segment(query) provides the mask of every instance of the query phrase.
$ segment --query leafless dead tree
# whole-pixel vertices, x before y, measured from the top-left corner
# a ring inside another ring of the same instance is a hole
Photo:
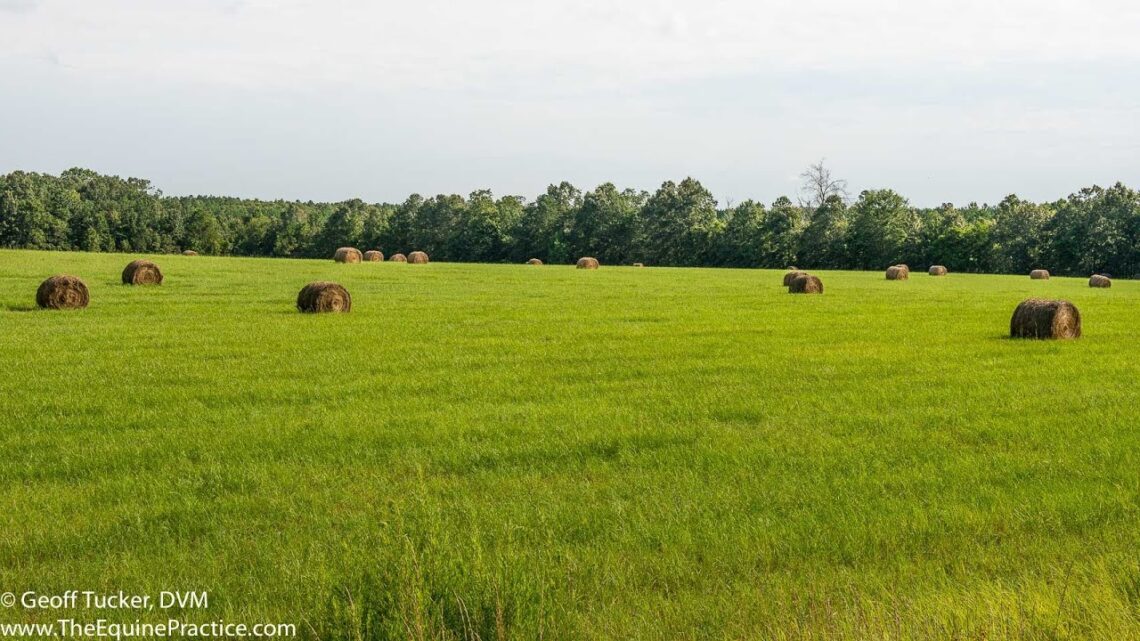
[[[802,181],[800,202],[801,206],[807,209],[815,209],[822,205],[830,196],[838,196],[844,200],[848,201],[847,180],[834,178],[830,169],[825,166],[825,158],[820,161],[809,166],[800,176]]]

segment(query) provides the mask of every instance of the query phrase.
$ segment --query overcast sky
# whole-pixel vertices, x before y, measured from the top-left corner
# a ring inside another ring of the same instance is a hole
[[[604,182],[652,190],[666,179],[697,177],[721,200],[771,199],[797,191],[799,171],[822,156],[855,190],[891,186],[919,205],[997,200],[1010,192],[1050,200],[1091,184],[1140,183],[1140,5],[1133,0],[793,0],[614,0],[412,0],[0,0],[0,173],[20,169],[55,173],[73,166],[148,178],[168,194],[212,194],[328,200],[402,201],[409,193],[467,193],[480,187],[533,198],[550,183],[567,179],[585,190]]]

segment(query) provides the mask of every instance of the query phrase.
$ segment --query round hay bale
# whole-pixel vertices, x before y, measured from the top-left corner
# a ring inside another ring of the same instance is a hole
[[[1050,300],[1033,298],[1024,301],[1018,305],[1013,314],[1010,324],[1010,335],[1014,338],[1054,339],[1073,339],[1081,337],[1081,318],[1078,310],[1071,302],[1060,300]]]
[[[576,264],[577,269],[588,269],[595,270],[600,267],[600,263],[596,258],[590,257],[581,257]]]
[[[363,260],[366,262],[384,262],[384,257],[383,253],[377,250],[368,250],[363,255]]]
[[[808,273],[806,272],[797,270],[793,270],[786,273],[783,278],[783,286],[788,287],[798,276],[803,275]]]
[[[946,267],[939,265],[934,265],[929,268],[929,275],[934,276],[942,276],[947,275],[948,271]]]
[[[1047,270],[1041,269],[1035,269],[1030,272],[1030,278],[1036,280],[1050,280],[1050,274]]]
[[[337,249],[334,254],[334,261],[341,263],[360,263],[363,259],[362,253],[358,249],[350,247],[343,247]]]
[[[543,262],[539,259],[535,258],[532,258],[526,261],[526,265],[542,266]]]
[[[37,306],[44,309],[54,309],[65,310],[86,308],[89,303],[89,290],[83,281],[77,277],[68,275],[55,275],[43,281],[37,290],[36,297]]]
[[[428,254],[422,251],[412,251],[407,257],[407,262],[414,264],[425,264],[429,263],[429,259]]]
[[[187,249],[189,250],[183,250],[182,255],[187,256],[198,256],[198,254],[196,251]]]
[[[161,285],[163,281],[163,276],[158,266],[149,260],[140,259],[131,262],[123,270],[121,277],[123,284],[132,285]]]
[[[1097,274],[1092,276],[1089,281],[1089,288],[1110,288],[1112,283],[1110,278],[1104,275]]]
[[[349,312],[351,308],[351,298],[347,290],[337,283],[325,281],[320,281],[307,284],[299,293],[296,304],[299,311],[307,313],[334,313]]]
[[[789,286],[789,293],[804,294],[823,294],[823,285],[820,279],[813,275],[806,273],[801,273],[794,278]]]
[[[636,268],[643,268],[644,266],[644,264],[640,262],[634,262],[632,266]]]
[[[890,266],[886,271],[886,280],[909,280],[909,269],[902,265]]]
[[[401,253],[396,253],[389,257],[389,262],[393,262],[406,263],[407,259],[405,255]]]

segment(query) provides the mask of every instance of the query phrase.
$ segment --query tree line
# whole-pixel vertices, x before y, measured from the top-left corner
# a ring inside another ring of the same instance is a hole
[[[649,265],[874,269],[901,262],[920,267],[936,263],[961,272],[1023,273],[1040,266],[1059,274],[1082,275],[1103,272],[1124,276],[1140,275],[1140,194],[1122,184],[1088,187],[1055,202],[1036,203],[1011,195],[995,205],[915,207],[892,189],[873,189],[851,198],[820,162],[805,172],[803,193],[794,201],[784,196],[769,204],[749,200],[721,208],[711,193],[694,178],[666,182],[653,193],[604,184],[586,193],[564,181],[531,200],[479,190],[468,195],[411,196],[401,204],[367,203],[359,199],[327,203],[203,196],[166,197],[146,180],[104,175],[85,169],[69,169],[58,176],[18,171],[0,177],[0,247],[104,252],[169,253],[192,249],[202,254],[289,257],[330,257],[338,246],[377,248],[387,253],[424,250],[435,260],[469,262],[521,262],[534,257],[550,263],[570,263],[584,255],[596,256],[603,264],[645,263]]]

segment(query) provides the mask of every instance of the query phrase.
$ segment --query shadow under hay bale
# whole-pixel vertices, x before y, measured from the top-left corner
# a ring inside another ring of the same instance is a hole
[[[411,264],[425,264],[429,263],[429,255],[422,251],[412,251],[407,257],[407,262]]]
[[[299,311],[307,313],[336,313],[349,312],[351,308],[351,298],[347,290],[337,283],[325,281],[318,281],[307,285],[299,292],[296,305]]]
[[[341,263],[361,263],[363,259],[362,253],[358,249],[350,247],[343,247],[337,249],[334,254],[334,261]]]
[[[369,250],[364,253],[363,258],[365,262],[384,262],[384,257],[383,253],[377,250]]]
[[[934,276],[942,276],[947,275],[948,271],[946,267],[939,265],[934,265],[929,268],[929,275]]]
[[[783,277],[783,286],[788,287],[798,276],[807,274],[807,272],[797,270],[793,270],[786,273]]]
[[[887,268],[885,276],[887,280],[909,280],[909,269],[901,265],[896,265]]]
[[[1010,337],[1015,338],[1052,339],[1073,339],[1081,337],[1081,320],[1079,312],[1071,302],[1060,300],[1050,300],[1033,298],[1024,301],[1018,305],[1013,314],[1010,324]]]
[[[823,294],[823,285],[821,280],[816,276],[806,273],[801,273],[793,279],[789,286],[789,293],[802,294]]]
[[[198,256],[198,252],[197,252],[193,250],[184,250],[182,253],[183,256]]]
[[[149,260],[140,259],[131,262],[123,270],[121,277],[123,284],[132,285],[161,285],[163,281],[163,276],[158,266]]]
[[[600,265],[599,261],[595,258],[591,257],[581,257],[576,264],[577,269],[590,269],[594,270],[599,269]]]
[[[396,253],[389,257],[389,262],[407,263],[407,258],[404,254],[400,253]]]
[[[1089,281],[1089,288],[1110,288],[1112,284],[1110,277],[1098,274],[1092,276]]]
[[[539,259],[535,258],[530,258],[532,259],[527,260],[526,264],[529,265],[538,266],[542,266],[543,262]]]
[[[83,281],[77,277],[68,275],[55,275],[43,281],[37,290],[36,297],[36,303],[39,308],[65,310],[86,308],[90,302],[89,290]]]
[[[1034,280],[1050,280],[1050,274],[1047,270],[1041,269],[1035,269],[1030,272],[1030,278]]]

